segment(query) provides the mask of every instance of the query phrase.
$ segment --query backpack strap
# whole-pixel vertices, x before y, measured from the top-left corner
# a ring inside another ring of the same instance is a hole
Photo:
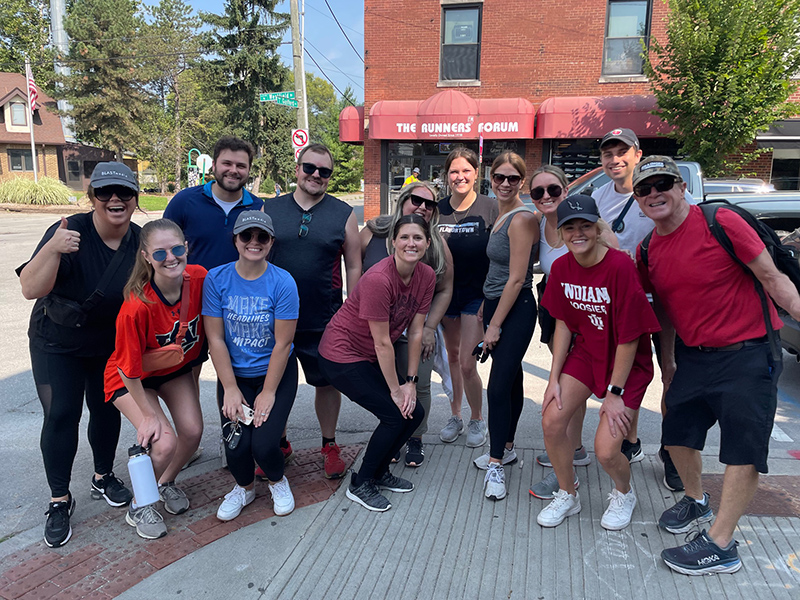
[[[623,222],[624,218],[627,214],[631,207],[635,199],[633,193],[631,195],[621,212],[613,222],[611,226],[612,231],[616,234],[622,231],[623,227]]]
[[[654,230],[651,230],[645,237],[640,244],[640,257],[642,262],[646,268],[649,268],[648,256],[648,252],[649,244],[651,240]]]
[[[190,285],[191,277],[184,269],[181,298],[180,317],[180,326],[179,331],[176,337],[175,344],[181,346],[189,325],[188,320],[190,297]]]

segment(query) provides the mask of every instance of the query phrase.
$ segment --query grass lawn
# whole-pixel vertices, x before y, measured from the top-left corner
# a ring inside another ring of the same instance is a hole
[[[148,195],[139,195],[139,203],[142,209],[149,211],[162,211],[166,208],[169,198],[164,196]]]

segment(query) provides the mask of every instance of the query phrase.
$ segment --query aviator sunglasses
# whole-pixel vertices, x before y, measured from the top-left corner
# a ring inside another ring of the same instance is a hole
[[[330,168],[324,167],[320,167],[311,163],[304,162],[301,166],[304,173],[308,175],[313,175],[315,171],[319,171],[319,176],[323,179],[328,179],[331,177],[333,170]]]
[[[94,195],[96,199],[102,202],[109,202],[114,193],[121,201],[126,202],[130,200],[134,197],[135,193],[132,189],[122,186],[105,186],[94,190]]]
[[[163,249],[155,250],[151,255],[154,260],[158,262],[162,262],[166,260],[167,256],[167,250]],[[176,245],[169,250],[175,258],[183,256],[186,252],[186,247],[183,245]]]
[[[501,185],[507,180],[510,186],[514,186],[519,184],[522,178],[520,175],[507,175],[496,173],[492,175],[493,182],[497,185]]]
[[[543,198],[545,190],[551,198],[555,198],[560,197],[563,191],[562,186],[555,184],[551,184],[545,187],[543,186],[539,186],[531,188],[531,198],[534,200],[540,200]]]
[[[238,234],[239,238],[243,243],[248,244],[255,236],[259,244],[267,244],[269,241],[271,236],[266,231],[260,230],[249,229],[244,231],[243,231]]]
[[[650,183],[642,183],[635,185],[633,189],[635,196],[642,197],[649,195],[653,187],[657,190],[656,191],[661,193],[669,191],[675,185],[675,179],[671,178],[666,178]]]
[[[424,202],[425,208],[432,211],[437,208],[438,203],[436,201],[421,197],[417,195],[412,194],[408,196],[408,200],[416,207],[420,207]]]

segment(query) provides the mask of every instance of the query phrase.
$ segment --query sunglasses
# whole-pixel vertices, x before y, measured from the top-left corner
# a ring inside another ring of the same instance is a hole
[[[653,187],[659,192],[663,193],[669,191],[675,184],[675,178],[666,178],[650,183],[642,183],[635,185],[633,189],[635,196],[642,197],[649,195]]]
[[[324,167],[320,167],[311,163],[304,162],[301,166],[304,173],[308,175],[313,175],[317,171],[319,172],[319,176],[323,179],[328,179],[332,176],[333,169]]]
[[[244,243],[249,243],[255,236],[259,244],[266,244],[270,241],[271,237],[269,233],[265,231],[258,229],[248,229],[238,234],[239,239]]]
[[[492,175],[493,182],[497,185],[501,185],[507,180],[510,186],[514,186],[519,184],[522,178],[520,175],[505,175],[496,173]]]
[[[166,260],[167,256],[167,250],[163,249],[155,250],[151,255],[154,260],[158,262],[162,262]],[[176,245],[170,249],[170,251],[174,257],[181,257],[186,253],[186,249],[185,245]]]
[[[114,194],[122,201],[126,202],[131,200],[135,196],[135,192],[131,189],[123,186],[105,186],[94,190],[94,194],[96,199],[102,202],[108,202]]]
[[[304,212],[302,216],[299,230],[298,237],[302,238],[307,236],[309,231],[308,224],[312,221],[313,214],[308,212]]]
[[[531,198],[534,200],[539,200],[543,198],[545,190],[547,191],[548,195],[552,198],[560,197],[563,192],[562,186],[556,184],[552,184],[545,187],[539,186],[531,188]]]
[[[436,201],[425,198],[412,194],[408,196],[408,200],[416,207],[420,207],[424,202],[425,208],[432,211],[437,208],[438,204]]]

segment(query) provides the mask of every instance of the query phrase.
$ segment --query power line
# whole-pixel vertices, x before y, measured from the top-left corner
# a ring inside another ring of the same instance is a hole
[[[363,90],[365,88],[360,84],[354,80],[346,73],[337,68],[335,64],[329,59],[315,46],[307,39],[305,39],[306,44],[307,43],[326,60],[332,65],[333,69],[348,78],[352,83],[358,87]]]
[[[363,64],[364,60],[363,57],[359,53],[347,35],[342,26],[339,22],[330,5],[327,0],[324,1],[340,30],[346,39],[353,50],[362,62]]]
[[[305,49],[306,53],[322,74],[340,95],[343,98],[352,106],[355,106],[341,91],[326,73],[313,57],[310,53],[306,47]]]
[[[324,12],[310,4],[306,4],[307,7],[317,12],[321,15],[330,20],[332,20],[330,16]],[[351,27],[344,25],[345,28],[362,37],[364,37],[364,31],[359,31]]]

